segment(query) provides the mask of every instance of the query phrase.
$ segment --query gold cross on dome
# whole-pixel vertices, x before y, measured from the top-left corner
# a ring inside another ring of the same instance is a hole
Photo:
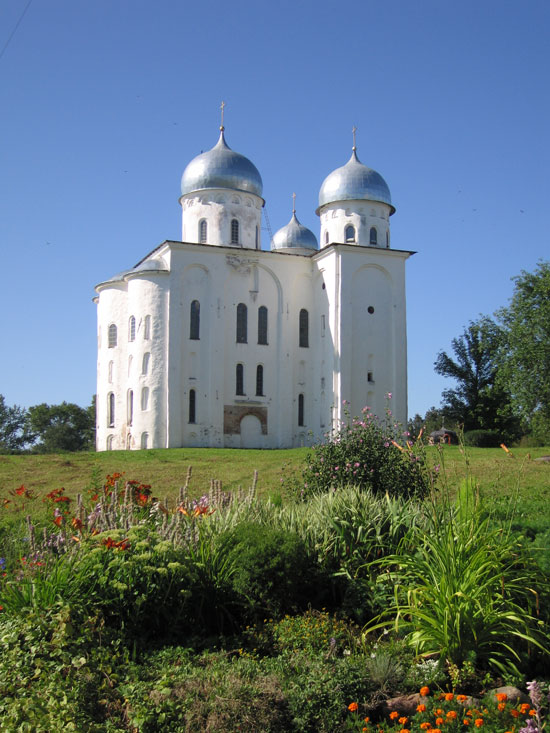
[[[221,111],[221,124],[220,129],[223,130],[224,130],[224,109],[226,105],[226,103],[222,100],[220,107]]]

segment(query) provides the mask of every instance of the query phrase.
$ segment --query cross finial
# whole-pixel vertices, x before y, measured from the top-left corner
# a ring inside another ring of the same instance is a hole
[[[296,211],[295,204],[296,198],[296,194],[294,193],[292,194],[293,204],[293,209],[292,213],[295,215]]]
[[[352,129],[353,139],[353,146],[352,150],[355,151],[356,151],[356,133],[357,129],[355,125],[354,125]]]
[[[221,111],[221,121],[220,130],[223,131],[224,131],[224,109],[226,105],[226,103],[222,100],[220,107]]]

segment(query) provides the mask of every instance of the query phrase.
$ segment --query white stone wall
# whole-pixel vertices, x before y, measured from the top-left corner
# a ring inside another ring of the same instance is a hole
[[[390,218],[391,207],[384,203],[364,201],[343,201],[325,205],[319,210],[320,222],[320,248],[332,243],[346,243],[345,232],[347,226],[352,225],[356,232],[356,239],[355,243],[364,246],[370,246],[370,231],[373,226],[377,232],[377,246],[383,248],[391,246],[389,216]]]

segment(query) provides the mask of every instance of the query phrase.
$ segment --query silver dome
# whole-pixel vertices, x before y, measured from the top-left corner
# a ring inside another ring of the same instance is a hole
[[[262,196],[263,184],[260,174],[254,164],[244,156],[230,149],[225,141],[223,127],[218,142],[212,149],[195,157],[186,167],[182,176],[181,185],[182,196],[188,193],[206,189],[219,188],[229,189]]]
[[[319,213],[321,207],[327,204],[339,201],[352,200],[363,200],[376,201],[388,204],[391,208],[391,215],[395,212],[391,199],[389,188],[382,176],[374,170],[362,164],[358,159],[354,148],[350,160],[343,166],[336,169],[325,178],[319,193],[319,207],[316,212]]]
[[[292,217],[288,224],[277,231],[272,238],[271,250],[292,249],[313,249],[317,250],[319,248],[317,239],[313,232],[298,221],[294,211]]]
[[[168,268],[164,259],[160,257],[156,258],[146,259],[136,266],[130,271],[126,274],[131,275],[138,273],[155,272],[168,272]]]

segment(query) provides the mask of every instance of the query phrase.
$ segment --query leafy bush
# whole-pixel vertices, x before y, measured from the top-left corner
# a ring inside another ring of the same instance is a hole
[[[497,430],[487,430],[479,429],[477,430],[472,430],[464,432],[464,445],[472,447],[498,447],[502,442],[502,436]]]
[[[314,446],[307,456],[303,477],[304,484],[302,494],[306,496],[352,485],[371,490],[375,494],[406,497],[426,495],[430,484],[430,478],[427,473],[424,455],[419,444],[403,443],[407,434],[399,436],[399,425],[393,423],[389,409],[385,424],[379,420],[365,407],[361,418],[348,419],[325,443]]]
[[[256,620],[265,616],[279,617],[287,612],[306,607],[308,603],[314,603],[318,585],[316,581],[319,572],[314,559],[301,539],[294,533],[250,522],[243,522],[228,532],[220,534],[216,541],[217,546],[222,555],[226,555],[234,570],[231,579],[232,588],[242,599],[246,599],[245,616]]]

